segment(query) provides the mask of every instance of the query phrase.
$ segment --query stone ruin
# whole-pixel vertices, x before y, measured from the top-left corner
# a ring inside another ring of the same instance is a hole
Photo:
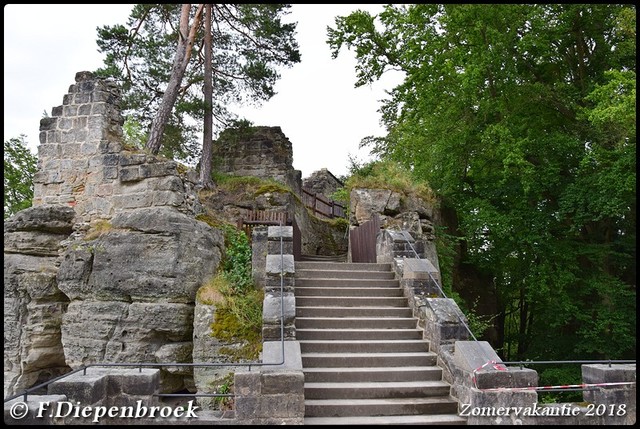
[[[38,170],[35,176],[33,206],[4,221],[4,255],[5,397],[83,365],[106,362],[191,362],[211,358],[202,354],[202,342],[210,345],[211,308],[204,317],[196,309],[196,290],[215,273],[224,250],[224,240],[221,232],[194,218],[206,210],[196,192],[197,176],[174,161],[123,148],[122,119],[118,105],[120,94],[117,85],[87,72],[80,72],[64,97],[63,104],[52,109],[52,116],[41,120],[38,153]],[[291,144],[279,127],[253,127],[255,132],[236,147],[217,145],[218,171],[280,180],[299,193],[301,173],[293,169]],[[333,248],[342,237],[333,237],[329,227],[320,221],[313,221],[293,195],[266,194],[255,198],[250,207],[229,210],[233,216],[254,209],[288,210],[305,232],[303,245],[313,253],[324,239]],[[163,391],[195,390],[194,371],[188,367],[164,367],[161,378]]]
[[[60,105],[53,108],[51,117],[41,119],[38,170],[35,176],[33,205],[4,222],[5,254],[4,258],[5,396],[83,365],[101,362],[188,362],[201,359],[194,356],[194,337],[204,338],[208,329],[194,329],[195,293],[215,272],[225,249],[221,232],[194,218],[206,210],[196,192],[197,176],[174,161],[122,148],[122,117],[118,108],[119,90],[115,84],[81,71]],[[235,146],[217,145],[218,171],[281,180],[294,190],[300,190],[300,172],[293,169],[291,144],[279,127],[253,127],[255,132]],[[272,194],[256,197],[249,207],[230,210],[231,215],[254,209],[287,210],[303,232],[303,254],[339,254],[346,251],[346,232],[310,216],[294,195]],[[352,224],[363,223],[373,210],[413,231],[430,232],[428,208],[418,208],[409,215],[401,214],[400,197],[388,191],[389,195],[353,199]],[[165,367],[162,372],[163,390],[194,389],[193,371],[187,367]],[[324,168],[310,177],[314,190],[331,194],[339,181]],[[195,323],[209,323],[198,314]]]
[[[310,176],[303,179],[302,184],[303,188],[304,188],[311,193],[315,194],[319,194],[329,199],[339,189],[344,186],[343,182],[335,176],[326,168],[313,172]]]
[[[283,183],[290,187],[299,196],[301,188],[301,172],[293,168],[293,157],[292,144],[279,127],[256,126],[258,127],[251,127],[251,131],[244,136],[239,136],[227,140],[218,138],[213,147],[213,157],[216,171],[241,176],[251,176],[266,179],[273,179]]]
[[[35,178],[33,206],[4,222],[4,310],[5,344],[4,352],[5,396],[18,392],[40,381],[89,363],[108,362],[190,362],[193,346],[193,316],[196,291],[216,270],[223,251],[224,242],[221,232],[194,218],[201,209],[195,191],[195,178],[181,172],[176,162],[138,152],[124,150],[122,144],[122,118],[118,107],[119,91],[115,84],[95,77],[89,72],[79,72],[60,106],[53,108],[51,117],[41,119],[38,170]],[[170,367],[163,371],[163,387],[167,390],[177,390],[193,384],[190,368]]]

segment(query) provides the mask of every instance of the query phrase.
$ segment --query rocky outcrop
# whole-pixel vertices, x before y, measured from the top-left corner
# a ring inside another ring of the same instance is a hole
[[[56,276],[59,253],[62,247],[61,242],[71,234],[75,211],[69,207],[32,207],[18,213],[4,222],[4,389],[5,397],[52,377],[60,375],[68,371],[61,339],[62,318],[70,300],[57,287]]]
[[[423,257],[430,259],[435,266],[439,268],[435,246],[434,205],[414,194],[407,194],[385,189],[354,188],[350,195],[350,204],[351,210],[350,223],[352,227],[361,225],[371,219],[375,213],[379,218],[381,228],[398,231],[404,230],[409,232],[415,240],[416,251]]]
[[[5,223],[5,394],[31,386],[38,380],[90,363],[139,362],[155,363],[192,362],[193,338],[193,316],[196,291],[217,270],[225,244],[221,232],[194,218],[203,210],[196,195],[194,174],[174,161],[143,153],[124,149],[119,108],[119,90],[115,84],[81,71],[60,106],[53,108],[52,117],[41,119],[38,170],[34,178],[33,208],[19,213]],[[162,385],[165,390],[174,391],[193,384],[191,367],[170,366],[162,369]]]
[[[191,362],[194,303],[196,292],[205,279],[212,277],[221,259],[223,238],[221,233],[205,224],[169,208],[145,208],[117,214],[111,221],[109,227],[102,227],[100,237],[77,242],[65,252],[57,277],[59,287],[71,300],[67,313],[63,316],[62,336],[67,364],[73,368],[89,363],[106,362]],[[191,369],[175,369],[163,372],[163,387],[168,390],[184,388],[182,376],[191,374]]]

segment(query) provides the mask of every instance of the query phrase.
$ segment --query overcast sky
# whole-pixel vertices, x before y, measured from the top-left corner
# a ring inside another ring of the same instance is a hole
[[[369,160],[368,150],[359,148],[360,139],[369,135],[383,135],[378,109],[386,91],[398,83],[398,77],[390,76],[372,86],[353,88],[356,79],[354,55],[343,48],[338,58],[333,61],[326,40],[326,26],[334,26],[334,17],[347,14],[358,8],[376,13],[382,10],[382,5],[330,5],[294,4],[286,21],[298,21],[297,35],[302,61],[291,68],[282,70],[275,97],[258,108],[244,108],[238,112],[257,125],[280,126],[293,145],[293,167],[300,170],[304,178],[320,168],[327,168],[336,175],[347,174],[349,154],[360,160]],[[24,133],[30,148],[34,151],[39,142],[39,122],[45,110],[50,116],[52,107],[61,105],[63,97],[74,82],[76,72],[96,69],[102,65],[103,55],[97,52],[96,27],[106,25],[125,24],[133,5],[4,5],[4,141]]]

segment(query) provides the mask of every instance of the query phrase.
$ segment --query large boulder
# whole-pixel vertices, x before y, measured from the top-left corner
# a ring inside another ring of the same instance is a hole
[[[221,232],[176,210],[165,207],[144,208],[118,214],[106,225],[102,225],[97,236],[90,231],[87,235],[88,240],[81,240],[68,248],[61,263],[57,278],[59,287],[72,300],[63,318],[62,337],[67,365],[73,368],[89,363],[106,362],[190,362],[193,337],[193,318],[196,290],[213,275],[222,257],[224,240]],[[164,368],[162,375],[163,389],[167,391],[179,390],[190,383],[191,371],[174,368]]]

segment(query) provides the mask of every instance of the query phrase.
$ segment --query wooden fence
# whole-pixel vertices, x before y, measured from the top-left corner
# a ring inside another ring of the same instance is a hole
[[[341,204],[325,197],[321,194],[314,193],[302,187],[302,200],[305,206],[311,209],[316,216],[332,219],[338,217],[346,217],[345,207]]]

